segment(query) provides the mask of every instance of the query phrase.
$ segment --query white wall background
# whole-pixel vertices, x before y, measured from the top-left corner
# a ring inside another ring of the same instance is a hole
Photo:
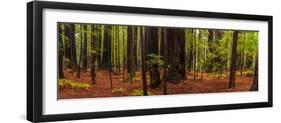
[[[278,54],[281,50],[281,42],[277,41],[281,39],[280,35],[281,31],[281,23],[280,4],[278,0],[216,0],[137,0],[91,0],[98,4],[120,5],[131,6],[162,8],[205,11],[224,12],[236,13],[255,14],[274,15],[274,35],[273,40],[274,44],[273,48],[274,64],[274,80],[274,108],[247,109],[239,110],[189,113],[162,115],[144,116],[113,118],[90,120],[71,121],[75,123],[81,123],[102,122],[109,123],[113,122],[117,123],[122,122],[122,123],[155,122],[167,123],[176,122],[182,123],[187,122],[205,123],[206,122],[213,123],[211,122],[222,123],[236,123],[253,122],[257,123],[272,122],[280,122],[281,120],[280,116],[281,112],[281,78],[277,76],[281,73],[281,58]],[[30,0],[2,0],[0,6],[0,13],[1,17],[0,22],[0,89],[0,122],[7,123],[5,122],[18,123],[28,123],[25,119],[26,105],[26,3]],[[82,1],[91,1],[89,0],[79,0]],[[68,123],[69,121],[64,121]]]

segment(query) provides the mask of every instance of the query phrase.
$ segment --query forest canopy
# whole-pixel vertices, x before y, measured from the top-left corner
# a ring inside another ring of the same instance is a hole
[[[58,23],[58,78],[59,98],[63,99],[70,98],[102,97],[123,96],[136,96],[199,93],[224,92],[247,91],[258,91],[258,32],[254,31],[211,29],[187,28],[141,26],[113,25],[97,24],[65,23]]]

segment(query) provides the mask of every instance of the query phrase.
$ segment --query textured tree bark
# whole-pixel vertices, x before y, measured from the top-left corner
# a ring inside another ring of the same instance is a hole
[[[190,50],[189,54],[188,67],[189,71],[192,71],[193,67],[193,46],[192,44]],[[190,40],[190,43],[193,43],[193,41],[194,35],[192,38],[192,42]],[[193,36],[193,29],[191,29],[191,33]]]
[[[258,91],[258,57],[256,57],[255,69],[253,83],[250,89],[250,91]]]
[[[200,41],[201,35],[200,30],[198,29],[196,29],[196,35],[195,50],[195,66],[196,70],[195,68],[196,72],[195,71],[196,75],[195,73],[196,77],[196,80],[198,78],[199,74],[199,67],[198,63],[199,59],[199,54],[198,56],[199,52],[199,46],[198,42]]]
[[[103,61],[104,59],[104,55],[103,55],[105,51],[104,44],[104,38],[103,37],[104,33],[102,32],[103,30],[103,26],[99,25],[97,25],[97,29],[98,33],[97,37],[98,37],[100,51],[99,55],[98,59],[99,57],[98,62],[99,60],[98,65],[100,69],[105,68],[105,66]]]
[[[132,79],[133,75],[132,76],[133,72],[133,28],[132,26],[128,26],[127,39],[128,40],[127,47],[127,73],[128,73],[131,84],[132,84],[132,80],[133,81]]]
[[[82,59],[84,58],[83,53],[83,43],[82,36],[84,32],[84,28],[82,24],[80,27],[80,56],[78,66],[77,78],[80,78],[81,70]],[[85,37],[84,38],[85,40]]]
[[[163,42],[163,48],[161,49],[165,49],[163,52],[164,60],[166,64],[164,67],[163,80],[164,90],[163,88],[164,94],[165,95],[167,95],[167,65],[168,61],[167,59],[168,55],[167,48],[168,50],[167,39],[167,29],[165,28],[163,28],[161,32],[161,36],[164,38],[161,38]]]
[[[76,51],[76,47],[75,43],[76,45],[75,34],[75,26],[74,24],[70,24],[69,33],[69,39],[71,43],[71,59],[70,59],[72,71],[75,72],[77,71],[77,58]]]
[[[245,33],[243,33],[243,38],[242,45],[242,49],[240,57],[240,75],[242,78],[243,74],[243,70],[244,64],[243,62],[244,62],[243,58],[245,49],[244,47],[245,37]]]
[[[126,64],[126,60],[125,47],[124,49],[125,45],[125,40],[126,42],[125,38],[126,40],[125,36],[126,38],[127,36],[125,32],[127,32],[127,28],[123,28],[122,32],[123,30],[123,83],[125,83],[125,76]]]
[[[119,34],[120,29],[118,28],[120,28],[118,25],[117,30],[116,36],[117,34],[116,39],[117,37],[117,71],[118,75],[119,75],[121,71],[120,66],[120,51],[119,53],[120,49],[120,45],[119,41],[120,43],[119,38],[120,32]]]
[[[150,46],[148,54],[152,54],[159,55],[159,45],[158,28],[156,27],[148,27],[150,28],[150,32],[151,36],[147,38],[149,40],[146,42],[150,42],[148,46]],[[150,74],[150,84],[151,88],[155,88],[159,86],[161,82],[160,75],[159,67],[158,64],[155,64],[154,66],[153,64],[149,70]]]
[[[182,76],[181,80],[182,79],[185,80],[187,79],[186,72],[186,68],[185,70],[186,66],[185,61],[186,61],[185,52],[185,44],[186,46],[185,41],[185,31],[184,29],[180,29],[179,32],[179,37],[178,41],[179,39],[180,53],[180,61],[181,65],[180,68],[180,72]]]
[[[64,59],[63,58],[64,54],[63,43],[63,37],[64,39],[63,34],[64,34],[63,31],[64,31],[60,25],[61,24],[58,24],[59,32],[60,36],[59,34],[59,56],[58,54],[59,58],[58,57],[59,61],[59,65],[58,63],[59,69],[59,78],[64,78],[63,65]]]
[[[95,51],[95,47],[97,40],[94,34],[92,34],[92,33],[96,33],[96,29],[94,25],[91,25],[91,46],[92,46],[91,49],[91,55],[92,59],[91,64],[91,76],[92,84],[96,84],[96,71],[95,73],[96,67],[96,54],[94,54],[98,52]]]
[[[192,54],[193,58],[193,79],[196,80],[196,44],[197,38],[196,31],[197,30],[193,29],[193,56]]]
[[[132,44],[133,42],[132,47],[133,45],[132,52],[132,76],[133,74],[132,78],[133,76],[134,78],[137,67],[137,26],[134,26],[133,31],[132,35],[133,33],[133,40]]]
[[[110,42],[111,38],[111,26],[105,25],[104,24],[103,35],[103,40],[102,38],[103,42],[102,40],[103,44],[102,42],[103,48],[102,61],[101,65],[102,63],[102,68],[105,69],[109,69],[109,65],[111,61],[110,59],[111,57],[111,46]]]
[[[108,60],[107,64],[107,68],[109,72],[110,86],[111,90],[113,88],[112,79],[112,71],[111,56],[111,31],[112,31],[110,27],[112,26],[105,26],[104,33],[105,34],[104,37],[104,41],[108,43],[105,44],[107,44],[106,46],[107,54],[105,54]]]
[[[182,61],[181,56],[182,50],[185,50],[183,49],[182,49],[181,45],[184,45],[184,34],[183,36],[184,29],[167,28],[167,33],[168,47],[170,47],[166,50],[168,50],[168,58],[167,63],[171,66],[168,68],[167,75],[167,79],[172,83],[177,84],[175,83],[180,83],[183,78],[183,67],[183,62],[185,62],[186,61]]]
[[[87,63],[88,59],[87,54],[87,48],[88,50],[87,45],[87,25],[86,24],[82,26],[84,26],[84,28],[83,32],[84,38],[83,44],[84,42],[83,46],[84,44],[83,48],[83,52],[82,50],[83,54],[83,60],[82,58],[83,61],[83,65],[82,63],[83,67],[82,65],[84,71],[87,70],[87,66],[88,68]]]
[[[140,40],[141,44],[141,58],[142,74],[142,78],[143,84],[142,86],[143,90],[143,94],[144,96],[148,95],[147,88],[146,72],[146,68],[145,57],[145,42],[144,38],[145,40],[145,36],[144,29],[145,27],[142,28],[141,26],[141,42]]]
[[[230,69],[230,75],[228,88],[235,88],[235,83],[236,67],[236,63],[237,49],[238,33],[238,31],[234,31],[233,37],[232,50],[231,64]]]
[[[71,44],[70,40],[71,42],[70,37],[71,37],[70,34],[70,28],[68,24],[63,24],[64,26],[64,30],[63,30],[66,38],[63,40],[65,40],[64,47],[64,52],[63,56],[64,54],[64,60],[65,58],[68,62],[69,63],[65,64],[65,67],[70,68],[72,68],[71,59]]]

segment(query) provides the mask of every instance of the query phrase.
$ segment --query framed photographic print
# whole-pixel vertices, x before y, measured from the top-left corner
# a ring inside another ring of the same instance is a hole
[[[35,122],[99,118],[129,116],[192,112],[263,107],[272,107],[272,101],[272,16],[224,13],[147,8],[88,4],[38,1],[34,1],[27,4],[27,120]]]

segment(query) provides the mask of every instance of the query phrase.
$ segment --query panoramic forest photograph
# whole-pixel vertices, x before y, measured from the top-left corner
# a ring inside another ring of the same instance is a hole
[[[258,91],[258,36],[259,32],[254,30],[239,30],[221,29],[170,27],[121,25],[58,22],[57,25],[57,79],[58,99],[96,98],[107,97],[142,96],[185,94],[219,93],[242,92]]]

